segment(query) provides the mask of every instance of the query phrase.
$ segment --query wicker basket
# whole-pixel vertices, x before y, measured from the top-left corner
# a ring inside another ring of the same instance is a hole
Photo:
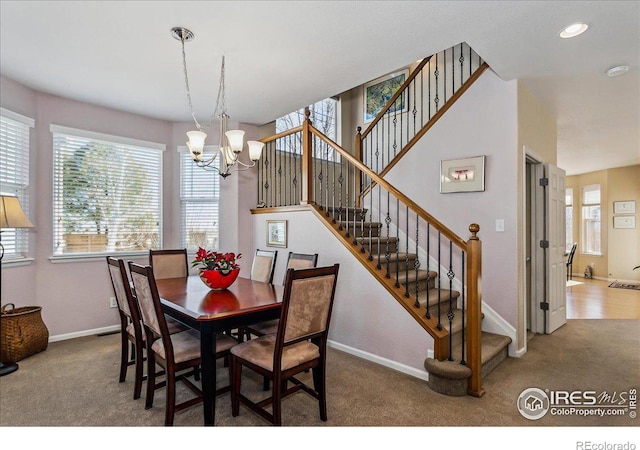
[[[42,319],[41,314],[42,307],[34,306],[28,306],[16,308],[14,304],[9,303],[0,308],[0,361],[4,363],[11,363],[19,361],[38,352],[46,350],[48,343],[49,333],[47,328]]]

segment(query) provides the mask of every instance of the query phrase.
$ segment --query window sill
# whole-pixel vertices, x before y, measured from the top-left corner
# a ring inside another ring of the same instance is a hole
[[[118,258],[135,258],[148,257],[150,251],[127,252],[120,252],[92,254],[78,254],[54,255],[49,257],[49,261],[54,264],[63,263],[90,262],[97,261],[104,261],[107,256],[112,256]]]
[[[11,268],[27,266],[31,265],[34,261],[34,258],[21,258],[19,259],[13,259],[2,261],[2,268]]]
[[[594,253],[582,252],[582,255],[591,256],[596,256],[601,257],[602,255],[602,253]]]

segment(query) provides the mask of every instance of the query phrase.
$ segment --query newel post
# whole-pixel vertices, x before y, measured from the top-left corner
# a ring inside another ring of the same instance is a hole
[[[312,134],[310,128],[310,112],[308,108],[305,108],[305,119],[303,123],[302,136],[302,174],[301,197],[301,204],[313,204],[313,163]]]
[[[480,229],[479,224],[471,224],[468,229],[472,234],[467,243],[468,270],[466,275],[467,291],[467,310],[468,314],[467,319],[467,365],[471,369],[472,374],[468,382],[468,394],[473,396],[480,397],[485,393],[482,387],[481,339],[481,324],[482,316],[481,311],[482,293],[481,282],[482,244],[477,235]]]
[[[354,154],[355,158],[362,163],[362,143],[361,128],[362,127],[358,126],[356,136],[355,135]],[[355,190],[355,197],[357,200],[357,207],[361,206],[362,177],[362,174],[359,170],[356,171]]]

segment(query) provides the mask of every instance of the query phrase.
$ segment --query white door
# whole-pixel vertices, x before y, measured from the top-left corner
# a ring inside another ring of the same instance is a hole
[[[548,307],[546,311],[546,332],[548,335],[566,323],[566,283],[565,232],[566,223],[565,196],[565,171],[550,164],[545,164],[545,177],[549,180],[545,190],[545,224],[548,247],[546,251],[546,292]]]

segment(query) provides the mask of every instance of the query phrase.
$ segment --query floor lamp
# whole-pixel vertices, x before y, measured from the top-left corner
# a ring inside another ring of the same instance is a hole
[[[2,229],[9,228],[13,229],[18,228],[30,228],[34,227],[23,211],[18,198],[16,196],[0,195],[0,284],[1,286],[2,266],[2,259],[4,255],[4,247],[1,242]],[[0,376],[4,376],[17,370],[19,366],[15,363],[9,363],[5,364],[0,361]]]

